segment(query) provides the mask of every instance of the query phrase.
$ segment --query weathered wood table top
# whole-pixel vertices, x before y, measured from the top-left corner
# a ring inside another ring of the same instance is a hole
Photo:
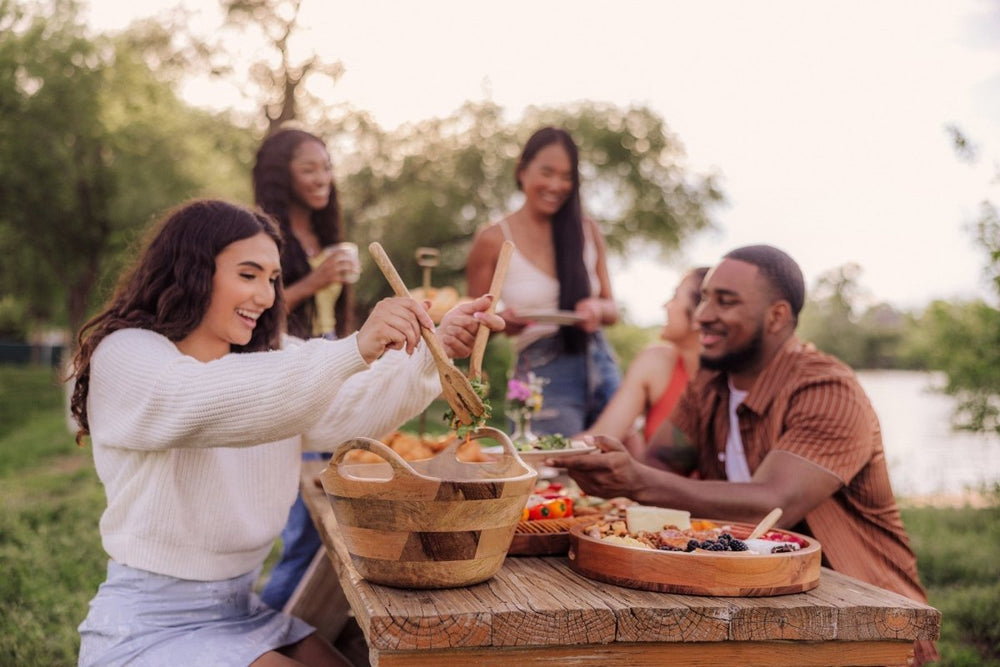
[[[471,587],[442,590],[406,590],[368,584],[352,565],[324,491],[314,482],[326,462],[305,462],[302,477],[303,498],[318,527],[342,589],[368,641],[372,665],[451,665],[474,666],[578,664],[607,665],[905,665],[915,639],[937,639],[941,614],[933,608],[824,568],[817,588],[807,592],[773,597],[732,598],[677,595],[630,589],[594,581],[572,572],[565,557],[508,557],[495,578]]]

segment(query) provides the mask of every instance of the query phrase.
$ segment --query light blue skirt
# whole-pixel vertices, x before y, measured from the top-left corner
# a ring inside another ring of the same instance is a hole
[[[252,589],[259,572],[255,571],[228,580],[203,582],[185,580],[132,568],[109,560],[107,578],[90,604],[88,616],[78,628],[82,639],[78,665],[126,665],[149,666],[170,665],[227,666],[248,665],[266,652],[298,642],[313,632],[314,628],[299,619],[279,612],[262,603]]]

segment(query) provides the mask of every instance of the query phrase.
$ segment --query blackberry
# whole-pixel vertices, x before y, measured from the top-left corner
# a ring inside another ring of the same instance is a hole
[[[715,542],[711,540],[706,540],[702,542],[701,542],[699,546],[703,549],[709,549]]]
[[[742,551],[746,551],[749,549],[746,543],[742,541],[737,539],[733,539],[730,543],[730,549],[735,552]]]
[[[733,536],[731,534],[723,532],[718,539],[719,542],[730,542],[734,540]]]
[[[728,549],[726,544],[719,542],[717,542],[708,547],[708,551],[727,551]]]

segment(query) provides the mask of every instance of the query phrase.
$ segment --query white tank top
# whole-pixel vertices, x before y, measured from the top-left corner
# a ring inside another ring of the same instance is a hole
[[[541,270],[523,255],[515,245],[510,261],[500,300],[504,307],[512,308],[516,311],[538,310],[555,311],[559,309],[559,284],[557,279]],[[532,343],[555,334],[560,326],[552,323],[538,323],[530,325],[514,338],[515,348],[518,353]],[[600,292],[600,283],[597,273],[597,248],[585,224],[583,259],[590,280],[592,296],[598,296]],[[505,219],[498,222],[505,239],[513,241],[508,221]]]

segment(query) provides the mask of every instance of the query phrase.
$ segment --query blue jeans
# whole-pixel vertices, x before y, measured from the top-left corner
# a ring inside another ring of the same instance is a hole
[[[300,494],[299,494],[290,510],[287,522],[281,533],[282,545],[281,557],[272,570],[268,580],[261,592],[260,598],[273,609],[281,610],[290,598],[316,553],[322,546],[322,542]],[[330,459],[330,454],[315,452],[307,452],[302,454],[304,460]]]
[[[519,354],[516,362],[515,375],[523,375],[530,371],[537,376],[549,380],[544,387],[542,409],[532,418],[532,431],[540,435],[556,433],[571,437],[594,423],[620,384],[621,378],[616,355],[600,331],[589,335],[586,353],[572,354],[565,352],[558,336],[542,339],[530,345]]]

